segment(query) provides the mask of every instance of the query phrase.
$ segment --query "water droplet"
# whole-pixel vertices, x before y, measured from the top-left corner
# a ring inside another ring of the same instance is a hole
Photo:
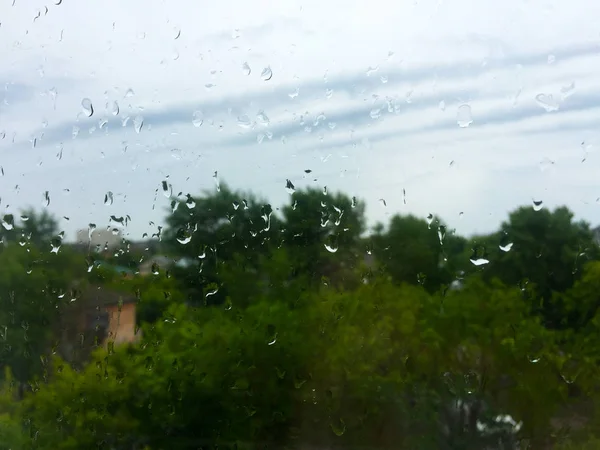
[[[268,66],[264,68],[261,73],[261,77],[263,81],[269,81],[272,77],[273,76],[272,69],[269,67],[271,66]]]
[[[560,371],[560,375],[567,384],[573,384],[576,380],[578,376],[581,371],[581,366],[577,360],[570,358],[563,363]]]
[[[376,73],[379,69],[379,66],[372,67],[370,65],[366,71],[366,75],[369,76],[372,74]]]
[[[248,129],[252,128],[252,122],[250,119],[247,115],[242,115],[237,118],[237,122],[240,127]]]
[[[446,107],[446,104],[444,100],[441,100],[439,103],[439,108],[441,111],[445,111]]]
[[[345,433],[346,429],[346,426],[344,420],[340,418],[338,421],[332,421],[330,424],[332,430],[337,437],[341,436]]]
[[[49,191],[45,191],[43,194],[43,197],[42,204],[44,207],[48,207],[50,203],[50,200]]]
[[[547,112],[553,112],[558,111],[559,107],[558,102],[554,98],[552,94],[547,94],[541,93],[536,95],[535,99],[537,104],[541,107]]]
[[[242,71],[244,75],[249,76],[251,73],[251,69],[247,61],[242,64]]]
[[[351,202],[351,207],[354,208],[357,206],[357,201],[356,197],[353,196]]]
[[[457,122],[458,126],[462,128],[466,128],[470,126],[473,122],[472,115],[472,111],[470,105],[466,104],[459,105],[457,112]]]
[[[562,99],[564,100],[571,96],[575,92],[575,88],[576,86],[574,81],[569,84],[569,85],[561,87],[560,91]]]
[[[331,89],[326,89],[325,94],[326,98],[329,99],[331,98],[333,94],[333,90]]]
[[[370,117],[375,120],[381,117],[381,109],[379,108],[375,108],[370,111]]]
[[[331,243],[325,243],[324,246],[327,251],[331,253],[335,253],[339,250],[338,249],[337,243],[329,242]]]
[[[270,120],[269,118],[264,111],[259,111],[256,116],[256,122],[264,126],[268,126],[270,122]]]
[[[89,98],[83,98],[81,102],[82,111],[87,117],[91,117],[93,115],[94,111],[93,107],[92,102]]]
[[[193,199],[190,195],[191,194],[187,194],[186,207],[187,205],[188,209],[193,209],[196,205],[195,201]]]
[[[108,191],[105,195],[104,200],[104,204],[108,206],[112,205],[113,203],[113,193],[110,191]]]
[[[8,214],[3,217],[3,218],[1,223],[4,228],[9,231],[13,229],[14,227],[14,218],[12,214]]]
[[[430,227],[434,219],[434,218],[433,214],[429,213],[426,218],[427,223],[428,225],[428,229],[430,229]]]
[[[134,126],[135,132],[139,134],[144,124],[144,119],[141,115],[137,115],[133,120],[133,124]]]
[[[299,88],[297,87],[293,92],[288,94],[288,96],[292,99],[298,97],[299,93]]]
[[[205,84],[205,88],[208,90],[210,90],[215,87],[216,87],[216,85],[212,83],[207,83],[209,84]]]
[[[181,30],[179,29],[175,29],[175,33],[174,40],[180,39],[179,38],[181,35]]]
[[[193,113],[193,115],[192,122],[194,126],[198,128],[199,127],[203,124],[204,118],[202,111],[198,110]]]
[[[218,172],[216,170],[213,175],[213,178],[216,186],[217,192],[220,192],[220,184],[218,176]]]
[[[541,200],[535,200],[534,198],[533,203],[533,209],[536,211],[540,211],[543,207],[543,201]]]
[[[388,77],[387,75],[383,75],[380,77],[380,81],[384,84],[386,84],[388,81]]]
[[[382,198],[380,198],[379,201],[382,205],[382,206],[386,207],[387,205],[386,200]]]
[[[477,266],[481,266],[489,263],[489,260],[488,260],[484,258],[479,258],[475,259],[471,258],[470,261],[473,265]]]
[[[181,233],[183,234],[179,235],[176,239],[180,244],[185,245],[192,241],[192,235],[189,233]]]
[[[114,116],[118,115],[120,110],[117,101],[113,101],[111,105],[111,112],[113,116]]]
[[[162,186],[163,195],[167,198],[170,198],[172,195],[172,185],[170,184],[165,180],[163,180],[161,184]]]
[[[58,6],[59,4],[60,6],[63,0],[55,0],[54,4],[55,2],[55,6],[56,5]]]
[[[549,54],[547,58],[547,63],[549,64],[553,64],[556,60],[556,59],[555,55],[551,54]]]
[[[286,181],[286,188],[289,194],[293,194],[295,191],[295,187],[293,183],[288,179]]]
[[[554,167],[555,162],[552,160],[546,157],[539,163],[540,170],[543,172],[545,172],[549,170]]]
[[[513,243],[512,242],[502,246],[504,245],[499,245],[499,249],[504,252],[508,252],[512,249],[513,245]]]

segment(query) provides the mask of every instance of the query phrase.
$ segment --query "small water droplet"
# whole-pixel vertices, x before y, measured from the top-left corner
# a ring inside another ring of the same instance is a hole
[[[112,205],[113,203],[113,193],[110,191],[108,191],[105,195],[104,200],[104,204],[108,206]]]
[[[375,73],[379,70],[379,66],[371,67],[370,65],[366,71],[366,75],[369,76]]]
[[[269,81],[272,77],[273,76],[272,69],[269,67],[271,66],[268,66],[264,68],[261,73],[261,77],[263,81]]]
[[[536,95],[535,99],[538,105],[543,108],[547,112],[553,112],[558,111],[559,107],[558,102],[554,98],[552,94],[541,93]]]
[[[211,90],[215,87],[216,87],[216,85],[212,83],[207,83],[206,85],[205,83],[205,88],[210,91]]]
[[[335,253],[337,252],[339,247],[338,247],[337,243],[331,242],[331,239],[329,243],[325,243],[324,246],[327,251],[331,253]]]
[[[204,118],[202,111],[198,110],[193,113],[192,122],[194,126],[194,127],[198,128],[199,127],[203,124]]]
[[[457,114],[457,123],[459,127],[464,128],[468,128],[473,122],[471,106],[467,104],[463,104],[458,107]]]
[[[181,35],[181,29],[175,29],[175,33],[174,40],[180,39],[179,38]]]
[[[113,101],[111,105],[111,112],[113,116],[114,116],[118,115],[120,110],[117,101]]]
[[[428,229],[430,229],[430,227],[434,219],[434,218],[433,214],[429,213],[426,218],[427,223],[428,225]]]
[[[82,111],[87,117],[91,117],[93,115],[94,111],[93,104],[92,106],[92,101],[88,98],[84,98],[81,102]]]
[[[564,100],[571,96],[575,92],[576,84],[575,86],[575,81],[572,81],[569,85],[561,87],[560,91],[562,99]]]
[[[170,198],[172,195],[172,185],[170,184],[165,180],[163,180],[161,184],[162,188],[163,194],[166,198]]]
[[[345,433],[346,429],[346,425],[343,419],[340,418],[339,420],[330,422],[330,425],[333,432],[337,437],[341,436]]]
[[[218,176],[218,172],[216,170],[213,175],[213,178],[216,186],[217,192],[220,192],[220,184]]]
[[[375,120],[381,117],[381,108],[375,108],[370,111],[370,117]]]
[[[269,118],[264,111],[259,111],[256,116],[256,122],[264,126],[268,126],[270,122],[270,120]]]
[[[439,103],[439,108],[441,111],[445,111],[446,107],[446,104],[444,100],[441,100]]]
[[[326,89],[325,94],[326,98],[329,99],[331,98],[333,94],[333,90],[331,89]]]
[[[382,206],[386,207],[387,205],[386,200],[382,198],[380,198],[379,201],[382,205]]]
[[[131,88],[129,88],[126,92],[124,97],[126,98],[130,98],[134,96],[135,94],[134,90]]]
[[[295,191],[295,187],[293,183],[288,179],[286,181],[286,190],[287,190],[289,194],[293,194]]]
[[[540,211],[543,207],[543,201],[541,200],[535,200],[534,198],[533,203],[533,209],[536,211]]]
[[[512,249],[513,245],[512,241],[511,243],[507,243],[507,244],[503,246],[504,245],[499,245],[499,249],[504,252],[508,252]]]
[[[242,71],[244,75],[249,76],[251,73],[251,69],[247,61],[242,64]]]
[[[178,242],[183,245],[185,245],[191,242],[192,238],[191,234],[187,233],[182,233],[181,235],[176,238],[177,242]]]
[[[549,54],[547,58],[547,63],[549,64],[553,64],[556,60],[556,59],[555,55],[551,54]]]
[[[50,203],[50,200],[49,191],[45,191],[43,194],[43,197],[42,204],[44,207],[48,207]]]
[[[248,116],[246,115],[242,115],[237,118],[237,123],[240,127],[248,129],[252,128],[252,122]]]
[[[288,96],[292,99],[298,97],[299,93],[299,89],[297,86],[296,88],[293,92],[288,94]]]
[[[356,197],[353,196],[351,202],[351,207],[354,208],[357,206],[357,201]]]
[[[133,120],[133,123],[135,132],[139,134],[143,127],[144,123],[144,119],[141,115],[137,115]]]

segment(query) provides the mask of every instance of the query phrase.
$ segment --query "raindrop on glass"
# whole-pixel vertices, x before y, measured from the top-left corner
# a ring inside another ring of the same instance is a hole
[[[513,245],[513,243],[509,243],[505,245],[499,245],[499,249],[504,252],[508,252],[512,249]]]
[[[488,260],[484,258],[479,258],[475,259],[471,258],[470,261],[473,265],[477,266],[481,266],[489,263],[489,260]]]
[[[237,122],[240,127],[245,128],[247,129],[252,128],[252,122],[248,116],[246,115],[242,115],[237,118]]]
[[[543,201],[541,200],[533,200],[533,209],[536,211],[540,211],[543,207]]]
[[[111,105],[111,112],[113,116],[114,116],[118,115],[120,110],[117,101],[113,101]]]
[[[293,183],[288,179],[286,181],[286,190],[287,190],[289,194],[293,194],[295,191],[295,187]]]
[[[133,119],[133,123],[135,131],[135,132],[139,134],[144,124],[144,120],[142,116],[140,114]]]
[[[244,75],[249,76],[251,73],[251,69],[248,63],[246,62],[245,61],[242,65],[242,71]]]
[[[91,117],[93,115],[94,111],[93,107],[92,102],[89,98],[83,98],[81,102],[82,111],[87,117]]]
[[[472,111],[470,105],[466,104],[458,106],[457,115],[457,122],[458,126],[462,128],[466,128],[470,126],[473,122],[472,115]]]
[[[104,200],[104,204],[108,206],[112,205],[113,203],[113,193],[110,191],[108,191],[105,195]]]
[[[193,125],[197,128],[199,127],[203,124],[204,118],[203,113],[200,111],[198,110],[193,113],[192,121]]]
[[[558,111],[559,107],[558,102],[554,98],[552,94],[547,94],[541,93],[536,95],[535,99],[537,104],[541,107],[547,112],[553,112]]]
[[[49,191],[45,191],[43,194],[43,197],[42,204],[44,207],[48,207],[50,203],[50,200]]]
[[[272,69],[269,67],[271,66],[268,66],[264,68],[261,73],[261,77],[263,81],[269,81],[272,77],[273,76]]]

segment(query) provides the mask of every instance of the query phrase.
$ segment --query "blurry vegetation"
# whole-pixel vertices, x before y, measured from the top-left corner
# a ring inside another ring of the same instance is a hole
[[[163,234],[163,249],[174,264],[146,275],[138,272],[146,252],[127,245],[99,259],[66,246],[53,218],[29,211],[19,218],[4,216],[0,255],[0,367],[4,372],[0,400],[0,449],[88,449],[311,448],[445,449],[598,448],[600,373],[600,264],[597,243],[588,223],[576,222],[568,208],[536,211],[525,207],[514,210],[496,233],[468,238],[457,235],[440,217],[396,216],[370,230],[366,229],[365,203],[342,194],[313,189],[295,191],[280,212],[250,193],[237,192],[222,184],[219,191],[176,199]],[[136,345],[97,347],[86,365],[71,365],[58,350],[64,306],[81,300],[76,293],[90,283],[134,296],[143,337]]]

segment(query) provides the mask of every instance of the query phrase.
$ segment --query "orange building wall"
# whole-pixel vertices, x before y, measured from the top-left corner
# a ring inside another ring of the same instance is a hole
[[[109,315],[109,321],[107,339],[116,343],[133,342],[140,338],[139,330],[136,335],[136,306],[134,302],[129,303],[123,304],[120,311],[117,305],[109,306],[106,309]]]

